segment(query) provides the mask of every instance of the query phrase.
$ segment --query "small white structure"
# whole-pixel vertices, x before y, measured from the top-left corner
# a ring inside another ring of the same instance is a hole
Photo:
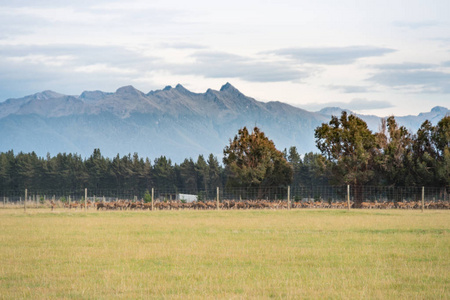
[[[188,202],[186,203],[194,202],[198,200],[198,196],[197,195],[187,194],[177,194],[177,200],[182,200]]]

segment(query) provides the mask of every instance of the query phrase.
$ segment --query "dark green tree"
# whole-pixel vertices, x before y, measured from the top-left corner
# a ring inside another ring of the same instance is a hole
[[[222,188],[223,186],[222,181],[223,173],[223,169],[220,165],[218,159],[211,153],[208,158],[207,162],[208,168],[208,174],[207,187],[208,191],[212,191],[213,192],[215,191],[217,187]]]
[[[191,157],[190,159],[186,159],[179,165],[182,186],[181,190],[184,192],[191,194],[197,194],[198,192],[197,179],[197,174],[195,166],[195,164],[192,159]]]
[[[417,183],[421,185],[434,186],[444,186],[449,184],[450,180],[449,148],[450,142],[450,115],[441,119],[435,127],[428,120],[423,123],[417,132],[414,141],[414,157],[417,179]]]
[[[153,182],[158,189],[162,191],[172,191],[176,188],[175,179],[175,171],[173,166],[171,160],[166,158],[165,156],[160,156],[162,157],[157,158],[154,162],[152,173],[153,179],[152,177]]]
[[[95,189],[105,189],[112,188],[111,182],[112,182],[111,178],[109,177],[109,173],[110,161],[108,160],[101,154],[100,149],[94,149],[93,154],[87,159],[85,163],[86,167],[89,177],[88,184],[88,188]]]
[[[380,131],[376,135],[377,144],[379,151],[375,160],[378,170],[379,175],[376,183],[384,185],[410,185],[414,183],[414,178],[412,174],[413,163],[412,158],[413,137],[404,126],[399,126],[393,116],[386,119],[382,119]]]
[[[291,167],[284,157],[282,152],[276,149],[273,141],[269,140],[259,128],[255,127],[251,133],[244,127],[238,131],[238,133],[230,143],[224,150],[224,156],[223,161],[228,172],[228,178],[227,185],[231,187],[257,188],[259,198],[264,197],[266,193],[265,188],[285,186],[291,183],[293,171]]]
[[[358,206],[362,201],[362,185],[369,183],[373,178],[375,173],[374,160],[378,151],[377,151],[375,135],[369,130],[367,124],[361,119],[353,115],[349,115],[344,111],[339,119],[334,115],[328,124],[323,124],[315,130],[316,145],[321,152],[330,162],[333,182],[337,184],[351,184],[354,190],[355,204]]]
[[[439,163],[436,171],[438,184],[443,187],[450,186],[450,115],[448,115],[440,120],[436,126],[433,136],[433,140],[436,146],[438,157]]]
[[[14,184],[15,162],[15,156],[13,150],[11,150],[5,153],[0,153],[0,189],[4,191],[9,190],[16,189],[15,185]]]
[[[209,169],[208,165],[203,156],[204,155],[199,155],[196,163],[195,164],[195,169],[197,176],[197,189],[200,191],[205,191],[207,195],[208,193],[208,189],[209,173]]]
[[[320,154],[310,152],[305,154],[299,171],[299,186],[318,186],[327,185],[329,182],[329,178],[330,176],[328,166],[328,162],[324,156]]]

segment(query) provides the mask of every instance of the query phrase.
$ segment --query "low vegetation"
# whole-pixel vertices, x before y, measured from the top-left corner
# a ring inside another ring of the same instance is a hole
[[[19,209],[0,209],[0,298],[8,299],[31,298],[89,298],[100,299],[123,298],[158,298],[181,299],[216,298],[337,298],[444,299],[450,297],[450,260],[450,219],[448,210],[413,211],[409,210],[310,210],[170,211],[146,212],[138,211],[77,211],[38,209],[24,211]]]

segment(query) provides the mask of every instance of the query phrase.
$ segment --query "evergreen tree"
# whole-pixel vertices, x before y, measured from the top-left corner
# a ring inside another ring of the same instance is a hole
[[[197,189],[200,191],[208,191],[209,171],[208,165],[203,156],[204,155],[199,155],[197,161],[195,165],[195,168],[197,176]]]
[[[412,170],[408,168],[412,163],[412,149],[413,143],[412,136],[404,126],[398,126],[393,116],[390,117],[382,120],[380,132],[376,133],[376,139],[379,151],[377,152],[376,162],[379,172],[379,179],[377,183],[388,185],[408,185],[413,184],[414,179],[410,175]]]
[[[217,157],[216,157],[211,153],[208,158],[207,163],[208,167],[208,171],[207,190],[210,191],[215,191],[217,187],[221,188],[223,187],[222,180],[222,175],[223,171],[218,161]]]
[[[159,158],[155,159],[152,173],[153,177],[153,181],[158,189],[162,191],[172,191],[176,188],[175,181],[175,175],[174,168],[170,159],[167,159],[164,155]]]
[[[245,126],[244,128],[239,130],[237,135],[230,141],[230,145],[225,147],[223,160],[228,172],[228,178],[227,185],[233,187],[256,188],[258,191],[258,198],[262,198],[267,193],[263,189],[274,187],[284,186],[290,184],[292,180],[292,169],[284,157],[282,152],[276,149],[273,141],[269,140],[259,128],[256,126],[250,134]]]
[[[180,165],[180,173],[182,184],[182,191],[183,191],[190,194],[196,194],[198,193],[197,184],[197,174],[194,162],[193,162],[192,158],[188,159],[185,159]]]
[[[362,201],[362,185],[366,184],[373,179],[375,172],[374,160],[377,153],[376,141],[375,136],[368,128],[366,123],[361,119],[353,115],[348,115],[344,110],[340,118],[333,116],[329,124],[323,124],[315,130],[316,144],[318,148],[327,158],[330,162],[333,182],[337,184],[350,184],[354,187],[355,202],[358,206]]]

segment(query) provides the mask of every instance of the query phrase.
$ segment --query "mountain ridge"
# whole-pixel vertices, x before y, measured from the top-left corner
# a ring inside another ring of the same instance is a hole
[[[164,155],[176,161],[211,153],[221,158],[223,149],[230,139],[244,126],[250,127],[259,126],[280,150],[296,145],[300,153],[315,152],[314,128],[329,121],[332,115],[340,115],[342,108],[327,108],[317,112],[311,112],[279,101],[261,102],[245,95],[228,82],[218,90],[209,89],[204,93],[193,93],[178,83],[175,87],[167,86],[163,89],[144,93],[130,85],[118,88],[114,93],[98,91],[83,91],[79,96],[65,95],[51,91],[45,91],[20,98],[0,102],[0,151],[10,150],[28,152],[34,151],[43,157],[46,153],[75,152],[87,158],[95,148],[100,148],[102,152],[109,157],[113,157],[119,153],[124,155],[136,152],[142,155],[155,158]],[[395,117],[399,124],[404,126],[414,133],[423,121],[428,118],[433,124],[450,112],[446,107],[435,107],[430,112],[422,113],[417,116]],[[372,131],[377,131],[381,118],[374,116],[357,115],[365,120]]]

